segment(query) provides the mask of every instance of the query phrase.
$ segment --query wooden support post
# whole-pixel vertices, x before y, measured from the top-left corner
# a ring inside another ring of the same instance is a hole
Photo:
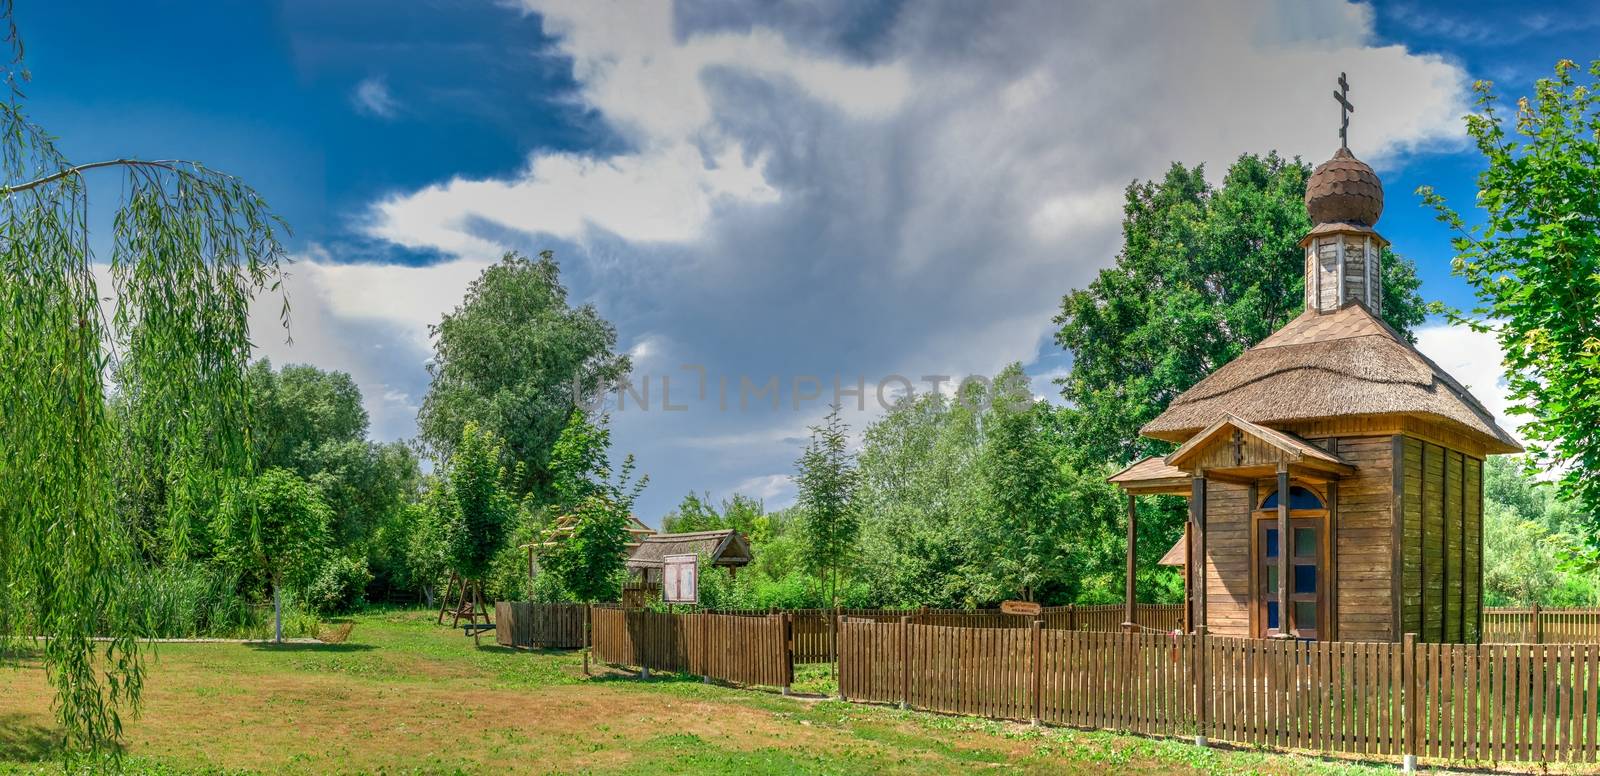
[[[1077,614],[1075,604],[1067,604],[1067,631],[1078,631],[1077,618]]]
[[[1192,479],[1190,506],[1191,537],[1195,540],[1190,550],[1190,561],[1186,568],[1186,573],[1192,593],[1193,608],[1192,627],[1206,625],[1208,621],[1206,614],[1206,533],[1205,529],[1207,508],[1206,499],[1206,479],[1201,476]]]
[[[1416,642],[1418,634],[1406,633],[1403,638],[1402,651],[1402,686],[1404,709],[1404,740],[1403,745],[1404,771],[1408,773],[1415,772],[1418,747],[1418,717],[1420,706],[1418,694]]]
[[[1135,602],[1136,548],[1136,495],[1129,493],[1127,499],[1127,524],[1125,586],[1124,630],[1130,633],[1134,632],[1136,619]]]
[[[582,629],[581,644],[583,659],[583,669],[585,677],[590,675],[590,653],[591,641],[590,624],[592,620],[593,603],[585,605]]]
[[[457,575],[452,573],[448,579],[446,588],[440,598],[441,609],[438,616],[437,623],[443,625],[443,619],[448,609],[449,602],[451,593],[457,581]]]
[[[1289,597],[1291,567],[1292,543],[1289,518],[1290,486],[1287,465],[1279,464],[1277,474],[1277,497],[1278,501],[1277,516],[1278,548],[1278,605],[1279,635],[1292,638],[1295,634],[1293,618],[1293,608]]]
[[[1531,626],[1533,637],[1532,644],[1543,644],[1543,634],[1542,619],[1540,606],[1536,600],[1532,606]]]
[[[1192,657],[1193,685],[1196,728],[1194,743],[1198,746],[1206,746],[1208,741],[1208,705],[1209,657],[1210,643],[1206,626],[1202,625],[1196,628],[1192,643],[1194,651]]]
[[[1031,722],[1035,727],[1041,723],[1042,701],[1041,693],[1042,681],[1042,620],[1034,619],[1031,624],[1032,665],[1031,678],[1031,703],[1032,715]]]

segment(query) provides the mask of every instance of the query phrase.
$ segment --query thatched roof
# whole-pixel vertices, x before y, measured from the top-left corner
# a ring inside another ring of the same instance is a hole
[[[1522,446],[1494,422],[1492,414],[1461,385],[1358,302],[1333,313],[1306,312],[1256,346],[1211,374],[1174,400],[1168,409],[1141,429],[1141,434],[1181,443],[1228,412],[1254,423],[1280,423],[1352,416],[1414,414],[1432,416],[1482,440],[1490,453],[1520,452]]]
[[[734,529],[668,534],[656,534],[644,537],[630,555],[626,565],[631,570],[663,567],[666,555],[696,554],[703,558],[708,558],[716,565],[741,567],[748,564],[752,558],[750,547],[746,539]]]

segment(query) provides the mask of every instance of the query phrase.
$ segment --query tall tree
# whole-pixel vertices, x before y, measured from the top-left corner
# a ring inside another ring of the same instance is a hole
[[[261,574],[270,586],[275,616],[275,641],[282,643],[281,590],[287,584],[304,585],[321,564],[327,545],[330,511],[315,488],[287,469],[274,468],[266,471],[224,508],[218,511],[216,534],[224,557],[241,569]]]
[[[431,329],[436,353],[429,367],[433,380],[419,415],[420,438],[443,458],[448,456],[469,420],[503,438],[509,465],[520,464],[513,487],[518,497],[531,492],[542,501],[550,498],[549,452],[575,408],[586,408],[629,373],[629,358],[616,353],[616,330],[590,305],[570,307],[553,255],[545,250],[535,261],[511,252],[472,283],[462,304]]]
[[[369,417],[363,406],[360,390],[349,373],[323,370],[313,366],[290,364],[277,371],[268,360],[262,359],[251,365],[246,384],[250,391],[253,440],[259,465],[265,468],[276,467],[289,468],[307,479],[321,470],[317,455],[325,445],[363,441],[368,433]]]
[[[854,454],[848,449],[848,428],[841,419],[839,405],[834,405],[821,425],[811,427],[811,441],[796,465],[797,503],[801,516],[800,528],[803,558],[809,569],[823,580],[830,604],[837,606],[841,573],[856,552],[861,522],[855,495],[859,478]]]
[[[501,442],[493,433],[479,428],[475,422],[468,421],[451,457],[445,485],[448,489],[447,511],[440,523],[444,525],[451,568],[464,580],[477,581],[483,578],[495,556],[503,547],[515,513],[515,503],[501,486],[506,474],[500,464]]]
[[[0,606],[0,656],[17,653],[20,639],[40,651],[57,698],[54,706],[68,752],[109,753],[121,729],[119,710],[138,700],[143,676],[135,625],[118,605],[131,553],[115,514],[112,479],[117,454],[105,398],[108,371],[139,398],[129,418],[144,439],[162,435],[172,443],[164,480],[186,517],[173,537],[180,542],[223,486],[251,470],[243,374],[250,348],[248,311],[252,297],[274,283],[283,252],[275,236],[278,222],[256,193],[239,180],[188,161],[115,159],[76,165],[25,114],[18,84],[27,76],[7,2],[0,27],[9,26],[14,57],[2,70],[11,95],[0,104],[0,285],[0,462],[0,589],[26,607]],[[110,178],[105,201],[111,202],[110,287],[97,286],[89,225],[88,182],[98,171]],[[112,321],[102,320],[101,296],[111,299]]]
[[[1203,168],[1173,164],[1162,181],[1135,182],[1126,190],[1123,227],[1124,244],[1113,267],[1103,270],[1088,288],[1067,293],[1057,318],[1056,342],[1074,355],[1071,372],[1059,381],[1063,396],[1076,410],[1072,438],[1095,459],[1125,462],[1160,450],[1160,444],[1138,438],[1137,429],[1163,411],[1173,398],[1299,314],[1303,308],[1304,253],[1297,243],[1311,227],[1302,201],[1310,166],[1271,155],[1243,155],[1232,165],[1219,188],[1206,183]],[[1392,253],[1383,262],[1383,318],[1406,334],[1425,316],[1413,264]]]
[[[634,480],[635,463],[632,455],[625,456],[619,470],[613,470],[610,460],[610,432],[606,416],[592,424],[581,411],[574,411],[552,450],[550,467],[554,500],[548,509],[571,523],[566,529],[554,528],[542,534],[540,543],[547,547],[541,557],[541,568],[558,579],[563,590],[582,601],[613,600],[619,593],[619,580],[624,566],[633,504],[648,481],[648,476]]]
[[[966,571],[981,565],[974,556],[979,552],[973,543],[973,523],[983,518],[983,482],[977,468],[980,449],[980,409],[987,398],[983,384],[973,381],[959,400],[934,392],[904,399],[865,431],[859,462],[860,481],[857,495],[863,519],[860,564],[863,576],[871,580],[887,605],[955,607],[976,603],[981,596]]]
[[[1600,59],[1589,65],[1588,78],[1579,84],[1575,62],[1564,60],[1556,66],[1556,76],[1538,80],[1533,100],[1521,99],[1509,128],[1488,82],[1476,82],[1477,112],[1467,117],[1467,128],[1487,166],[1476,179],[1483,222],[1469,228],[1465,219],[1427,186],[1418,191],[1442,221],[1456,229],[1454,270],[1476,290],[1478,303],[1471,311],[1452,315],[1479,331],[1493,332],[1503,353],[1513,413],[1525,418],[1520,431],[1530,441],[1533,460],[1563,472],[1559,488],[1597,520],[1590,532],[1592,547],[1600,553],[1600,352],[1600,93]]]

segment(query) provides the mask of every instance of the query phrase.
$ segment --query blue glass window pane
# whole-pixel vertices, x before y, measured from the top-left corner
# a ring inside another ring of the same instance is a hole
[[[1278,553],[1278,530],[1269,528],[1266,532],[1265,546],[1265,553],[1268,558],[1276,557]]]
[[[1316,494],[1303,487],[1293,486],[1290,490],[1290,501],[1289,506],[1291,510],[1312,509],[1323,509],[1324,505]],[[1261,505],[1261,509],[1276,509],[1279,503],[1277,492],[1272,492]]]
[[[1278,618],[1278,606],[1277,602],[1272,602],[1268,601],[1266,605],[1267,611],[1267,625],[1269,629],[1275,629],[1279,627]]]
[[[1294,593],[1316,593],[1316,565],[1296,565],[1294,569]]]

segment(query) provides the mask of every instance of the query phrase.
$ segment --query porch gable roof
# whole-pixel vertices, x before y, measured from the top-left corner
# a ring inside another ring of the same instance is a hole
[[[1337,475],[1345,475],[1355,472],[1355,467],[1339,456],[1295,435],[1250,422],[1225,411],[1219,418],[1164,458],[1166,467],[1192,474],[1198,469],[1239,469],[1277,465],[1292,465]],[[1231,446],[1231,458],[1224,452],[1219,463],[1218,447]]]

